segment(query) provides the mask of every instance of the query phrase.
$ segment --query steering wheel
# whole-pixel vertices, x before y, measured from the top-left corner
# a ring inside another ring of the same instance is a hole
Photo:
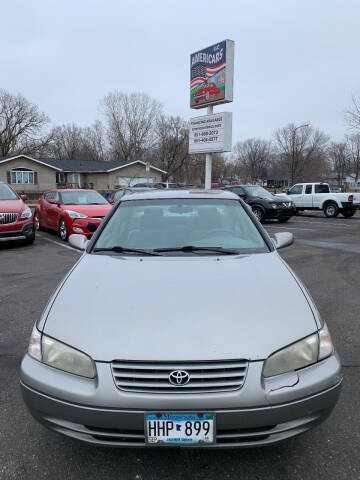
[[[229,235],[234,236],[234,233],[231,231],[223,229],[213,229],[208,232],[203,236],[198,239],[199,240],[201,240],[210,236],[216,233],[220,233],[231,234]]]

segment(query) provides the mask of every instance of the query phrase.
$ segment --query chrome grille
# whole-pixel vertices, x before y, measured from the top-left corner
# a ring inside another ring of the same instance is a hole
[[[203,393],[210,392],[229,391],[241,388],[244,383],[248,366],[248,361],[242,360],[171,362],[145,362],[114,360],[111,365],[114,380],[117,387],[122,390],[129,391],[156,393]],[[190,377],[189,383],[179,386],[171,384],[169,380],[169,374],[175,370],[179,370],[186,371]]]
[[[8,224],[16,222],[18,214],[16,213],[4,213],[0,212],[0,224]]]

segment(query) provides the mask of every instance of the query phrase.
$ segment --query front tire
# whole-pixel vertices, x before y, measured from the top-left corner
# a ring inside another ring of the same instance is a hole
[[[260,223],[262,223],[264,220],[264,214],[263,210],[259,207],[256,207],[256,206],[252,208],[252,210],[254,214]]]
[[[38,231],[43,229],[43,228],[40,223],[40,218],[38,213],[36,211],[34,214],[34,220],[35,230],[37,230]]]
[[[332,202],[330,202],[326,204],[323,209],[324,213],[324,215],[328,218],[336,218],[339,213],[339,209],[336,203]]]
[[[68,239],[68,231],[65,219],[63,218],[61,218],[59,224],[59,235],[62,240],[65,241]]]
[[[354,208],[347,208],[345,209],[341,212],[342,214],[345,218],[349,218],[353,216],[356,212],[356,209]]]

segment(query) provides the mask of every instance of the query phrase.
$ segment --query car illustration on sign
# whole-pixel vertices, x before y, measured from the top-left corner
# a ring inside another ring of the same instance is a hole
[[[200,99],[206,99],[204,100],[209,101],[211,96],[220,94],[221,92],[220,91],[215,84],[216,83],[207,83],[202,86],[194,95],[194,99],[197,104]]]

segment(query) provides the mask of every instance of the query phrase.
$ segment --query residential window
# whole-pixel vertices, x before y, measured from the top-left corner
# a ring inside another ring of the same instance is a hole
[[[11,184],[34,184],[34,173],[32,170],[23,168],[16,168],[11,170]]]
[[[57,184],[64,183],[65,183],[65,173],[61,172],[56,172],[56,182]]]

